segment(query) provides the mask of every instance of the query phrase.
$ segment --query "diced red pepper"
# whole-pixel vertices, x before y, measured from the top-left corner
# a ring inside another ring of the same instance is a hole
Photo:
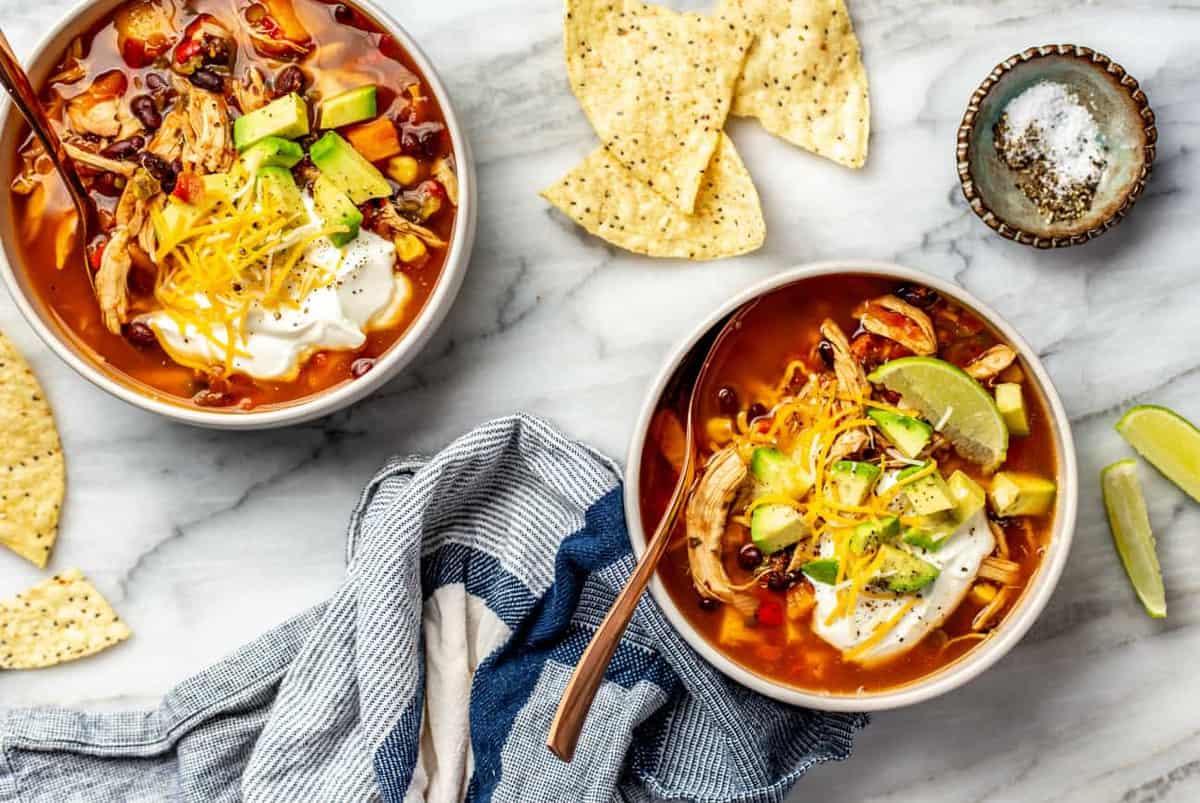
[[[200,176],[193,172],[183,171],[177,177],[175,186],[172,195],[187,203],[193,204],[199,201],[204,193],[204,184]]]
[[[784,615],[783,606],[779,601],[772,599],[765,599],[761,603],[756,613],[756,618],[759,623],[766,626],[778,626],[782,624]]]
[[[93,271],[99,271],[102,260],[104,250],[107,244],[107,240],[101,240],[90,249],[88,256],[88,261],[89,265]]]

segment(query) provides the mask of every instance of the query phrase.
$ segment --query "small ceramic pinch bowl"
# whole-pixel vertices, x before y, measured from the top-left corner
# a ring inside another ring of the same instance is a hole
[[[957,134],[957,168],[966,200],[977,215],[1002,237],[1039,248],[1054,248],[1080,244],[1100,235],[1122,220],[1142,194],[1155,157],[1157,136],[1154,113],[1137,81],[1109,57],[1078,45],[1049,45],[1027,49],[999,64],[973,93]],[[1016,174],[998,157],[993,131],[1007,105],[1025,90],[1045,80],[1068,86],[1094,117],[1108,159],[1089,210],[1077,219],[1051,222],[1018,186]]]

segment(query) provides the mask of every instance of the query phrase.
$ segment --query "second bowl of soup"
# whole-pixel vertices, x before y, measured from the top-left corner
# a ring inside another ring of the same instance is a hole
[[[1046,604],[1067,557],[1076,512],[1076,469],[1068,422],[1054,388],[1035,354],[1008,325],[962,289],[916,271],[877,263],[835,263],[790,270],[732,299],[692,333],[664,369],[646,402],[629,455],[626,506],[634,548],[640,552],[667,505],[683,457],[686,399],[664,397],[670,379],[698,339],[734,311],[735,324],[716,346],[697,388],[694,446],[699,462],[697,476],[651,589],[671,620],[700,653],[735,680],[786,702],[831,710],[874,710],[911,704],[950,690],[979,674],[1013,646]]]

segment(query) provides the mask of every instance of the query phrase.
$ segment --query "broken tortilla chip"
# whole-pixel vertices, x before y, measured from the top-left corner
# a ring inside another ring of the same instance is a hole
[[[715,151],[729,110],[735,86],[753,35],[743,23],[740,11],[731,18],[690,13],[684,14],[632,0],[566,0],[565,53],[571,88],[608,151],[637,177],[685,213],[694,213],[701,181]]]
[[[96,653],[129,638],[132,632],[119,618],[109,604],[83,576],[77,568],[49,579],[8,600],[0,601],[0,668],[9,669],[42,668],[77,659]]]
[[[747,253],[760,247],[765,237],[765,227],[757,191],[731,140],[723,133],[719,135],[717,151],[701,182],[693,216],[684,214],[642,183],[602,146],[556,184],[544,191],[541,195],[591,233],[623,249],[652,256],[707,260]]]
[[[40,567],[45,567],[56,537],[59,515],[65,488],[64,459],[53,416],[45,395],[31,369],[9,340],[0,332],[0,543]]]
[[[733,98],[732,115],[755,117],[770,132],[812,152],[849,167],[858,168],[866,162],[870,122],[868,80],[853,26],[843,0],[721,0],[720,8],[726,16],[736,16],[740,8],[746,24],[760,32],[747,57]]]

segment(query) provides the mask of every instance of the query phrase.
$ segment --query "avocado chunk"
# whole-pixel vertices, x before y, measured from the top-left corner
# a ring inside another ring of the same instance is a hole
[[[269,200],[269,206],[278,209],[303,210],[303,201],[292,175],[288,169],[277,166],[261,167],[256,174],[259,186],[265,202]]]
[[[310,158],[323,174],[356,205],[372,199],[386,197],[391,194],[391,188],[381,172],[361,155],[343,137],[330,130],[310,147]]]
[[[339,247],[351,241],[358,235],[363,218],[362,214],[349,197],[331,182],[328,177],[323,174],[318,177],[313,186],[313,198],[315,210],[318,216],[328,224],[343,226],[347,230],[330,234],[329,238],[334,245]]]
[[[989,499],[993,512],[1000,517],[1041,515],[1050,511],[1054,504],[1056,493],[1056,484],[1044,478],[1027,473],[1001,471],[994,476],[989,494]]]
[[[172,237],[177,237],[189,228],[199,217],[200,209],[173,196],[169,196],[160,212],[152,218],[155,235],[159,243],[173,241]]]
[[[319,128],[324,129],[338,128],[375,117],[377,113],[376,86],[372,84],[345,91],[322,101],[320,107]]]
[[[936,469],[932,473],[909,482],[901,486],[909,507],[915,515],[929,515],[953,509],[956,505],[947,484]],[[897,482],[904,482],[906,478],[926,469],[928,464],[920,466],[912,466],[901,471],[897,478]]]
[[[758,484],[759,495],[768,494],[779,494],[798,499],[804,496],[812,486],[812,479],[803,468],[774,447],[757,447],[751,455],[750,470]]]
[[[846,460],[835,461],[829,470],[834,479],[838,501],[845,505],[859,506],[863,504],[881,474],[880,466],[870,463]]]
[[[772,554],[793,544],[808,536],[811,531],[798,512],[788,505],[776,504],[766,504],[755,509],[751,517],[751,540],[765,554]]]
[[[909,527],[900,538],[905,543],[935,553],[949,538],[952,533],[937,532],[916,527]]]
[[[1014,383],[1000,383],[995,386],[995,396],[996,404],[1010,434],[1018,436],[1028,436],[1030,431],[1026,409],[1020,384]]]
[[[834,559],[818,559],[806,563],[801,566],[801,571],[814,581],[830,585],[835,584],[839,567],[838,561]]]
[[[911,593],[919,591],[932,583],[939,576],[939,569],[933,564],[892,545],[884,544],[880,549],[881,559],[876,573],[868,582],[872,585],[897,593]]]
[[[915,458],[929,442],[933,433],[933,427],[919,419],[879,409],[869,409],[866,414],[875,422],[882,433],[906,457]]]
[[[201,177],[205,195],[214,195],[228,199],[234,195],[238,188],[238,182],[236,178],[228,173],[211,173]]]
[[[862,555],[879,547],[899,534],[900,530],[900,523],[898,518],[894,516],[886,516],[859,524],[854,529],[849,540],[850,551],[857,555]]]
[[[303,151],[299,144],[277,136],[269,136],[260,140],[241,153],[239,160],[247,173],[253,174],[263,167],[274,167],[291,168],[301,161],[304,155]]]
[[[947,481],[947,486],[955,503],[954,512],[954,517],[959,524],[963,523],[980,511],[985,505],[985,490],[961,470],[956,470]]]
[[[309,130],[307,104],[297,93],[291,93],[269,103],[261,108],[240,117],[234,121],[234,145],[241,152],[267,137],[275,136],[285,139],[294,139],[308,134]]]

